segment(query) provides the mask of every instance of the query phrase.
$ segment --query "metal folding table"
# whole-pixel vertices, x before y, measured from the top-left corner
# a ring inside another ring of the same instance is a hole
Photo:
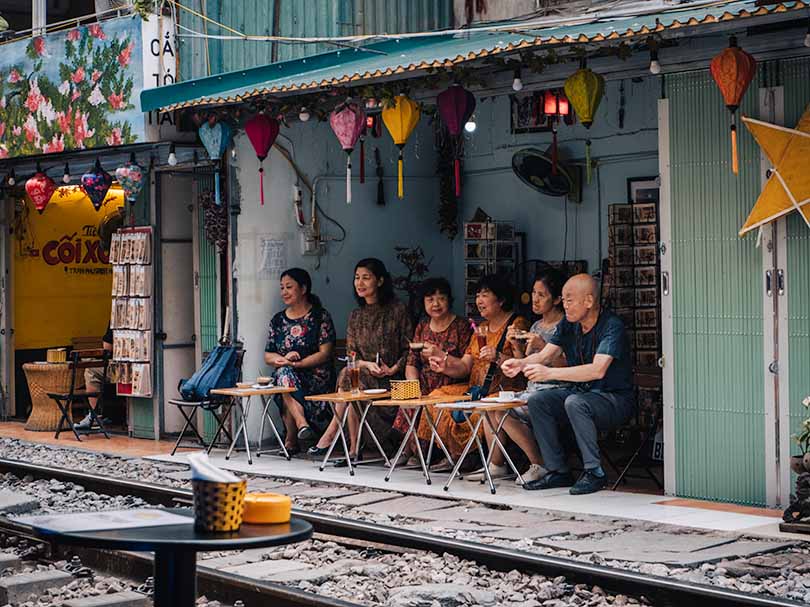
[[[265,421],[269,421],[272,430],[286,459],[290,460],[291,456],[284,445],[284,441],[269,412],[269,406],[273,402],[272,395],[296,392],[294,388],[269,386],[260,388],[236,388],[214,389],[209,392],[213,395],[226,396],[231,398],[229,409],[222,418],[227,419],[231,409],[234,405],[240,410],[240,426],[233,435],[233,439],[226,455],[225,460],[229,459],[241,435],[244,440],[248,459],[248,463],[252,465],[252,459],[249,444],[249,438],[247,428],[247,420],[250,409],[251,398],[258,395],[263,403],[262,419],[260,429],[259,441],[262,441]],[[258,458],[261,454],[260,449],[257,453]]]
[[[473,445],[476,445],[482,462],[485,479],[480,482],[488,482],[492,494],[496,493],[495,486],[489,470],[489,464],[496,445],[502,453],[509,466],[522,484],[523,479],[498,436],[509,412],[513,409],[525,405],[523,401],[515,400],[507,402],[485,402],[481,401],[467,402],[457,402],[437,405],[437,408],[452,411],[461,411],[472,433],[460,456],[456,461],[453,469],[443,489],[447,492],[453,480],[458,474],[460,467]],[[493,443],[486,456],[478,434],[481,428],[485,422],[493,434]],[[490,415],[499,412],[505,413],[497,424],[493,424]],[[478,414],[474,423],[471,418],[473,414]]]

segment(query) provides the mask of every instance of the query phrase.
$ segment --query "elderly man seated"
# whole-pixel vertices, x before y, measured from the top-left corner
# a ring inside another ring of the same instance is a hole
[[[522,359],[509,359],[501,365],[506,376],[514,377],[521,372],[530,380],[537,382],[564,382],[569,385],[539,390],[530,397],[528,404],[533,431],[549,473],[540,479],[524,484],[524,489],[530,490],[569,487],[572,495],[590,494],[604,488],[607,482],[606,473],[602,470],[596,432],[621,426],[633,413],[635,405],[632,381],[632,365],[628,339],[622,320],[611,311],[600,309],[598,284],[588,274],[578,274],[569,279],[563,287],[562,295],[565,316],[542,351]],[[560,425],[569,422],[573,429],[584,466],[584,474],[575,482],[570,473],[565,452],[560,440]],[[560,368],[545,366],[563,350],[569,366]]]

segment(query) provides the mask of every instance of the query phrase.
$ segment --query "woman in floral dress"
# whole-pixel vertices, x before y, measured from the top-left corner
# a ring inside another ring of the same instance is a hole
[[[286,428],[285,447],[292,452],[298,452],[298,440],[311,443],[328,425],[331,419],[331,413],[326,403],[305,401],[305,396],[332,392],[335,382],[335,372],[333,355],[336,338],[333,322],[330,315],[322,306],[319,298],[311,292],[312,285],[310,276],[304,269],[293,268],[283,272],[280,279],[281,297],[286,308],[275,315],[271,321],[265,353],[265,362],[275,368],[275,383],[279,386],[295,388],[295,392],[276,396]]]
[[[421,294],[427,318],[419,322],[415,331],[405,373],[407,379],[416,379],[420,381],[421,394],[426,395],[443,386],[455,383],[465,383],[466,378],[454,378],[431,369],[429,362],[430,357],[439,352],[446,352],[453,356],[461,358],[466,350],[472,335],[472,328],[469,320],[456,316],[452,311],[453,297],[449,282],[443,278],[432,278],[424,281],[421,286]],[[402,433],[407,432],[409,421],[404,411],[399,410],[393,426]],[[406,458],[415,452],[413,444],[408,444],[405,453]],[[417,465],[416,459],[407,461],[409,465]]]
[[[352,311],[348,323],[346,340],[348,353],[354,356],[360,371],[360,389],[389,389],[391,379],[401,379],[404,375],[410,338],[414,327],[405,306],[395,298],[391,277],[382,261],[375,258],[362,259],[355,267],[354,288],[359,307]],[[397,411],[396,407],[373,407],[366,418],[386,452],[393,451],[399,444],[401,437],[392,427]],[[308,450],[312,457],[323,457],[338,429],[338,420],[334,418],[317,445]],[[359,424],[359,419],[353,407],[348,416],[348,434],[350,455],[353,459],[359,454],[357,441]],[[341,390],[349,391],[351,387],[348,374],[344,368],[339,377],[338,385]],[[337,414],[343,416],[343,406],[336,406]]]

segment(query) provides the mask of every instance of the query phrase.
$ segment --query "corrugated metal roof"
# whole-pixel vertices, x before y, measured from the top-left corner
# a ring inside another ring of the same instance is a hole
[[[413,71],[445,67],[489,56],[535,47],[565,44],[618,41],[692,27],[723,23],[807,9],[810,5],[802,1],[784,2],[766,6],[757,6],[755,0],[729,1],[699,7],[675,8],[641,16],[601,17],[582,24],[547,27],[530,33],[472,32],[468,34],[405,38],[397,41],[387,41],[357,49],[336,51],[299,59],[143,91],[141,97],[143,112],[159,108],[174,109],[203,105],[217,105],[241,102],[256,96],[297,92],[332,86],[343,86],[382,77],[403,76]]]
[[[445,29],[453,25],[452,0],[401,0],[395,3],[388,0],[238,0],[205,0],[205,12],[208,17],[248,35],[303,37],[327,37],[394,32],[418,32]],[[335,46],[327,44],[288,44],[276,42],[225,40],[186,37],[180,36],[181,57],[181,76],[186,80],[310,56],[335,50]],[[202,20],[186,11],[180,10],[178,16],[180,24],[196,32],[204,32],[217,35],[229,33],[213,25],[205,25]],[[202,0],[181,0],[181,4],[195,11],[202,11]],[[274,20],[277,24],[274,33]],[[207,64],[210,60],[210,72]]]

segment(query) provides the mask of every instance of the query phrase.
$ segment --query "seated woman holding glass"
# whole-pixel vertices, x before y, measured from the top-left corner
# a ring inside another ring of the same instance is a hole
[[[401,379],[404,374],[410,338],[413,332],[413,325],[405,305],[396,299],[391,277],[382,261],[375,258],[366,258],[357,263],[354,276],[354,287],[358,308],[352,311],[348,322],[346,342],[347,352],[359,372],[359,390],[370,389],[388,389],[390,379]],[[393,452],[399,445],[401,438],[392,426],[397,413],[397,407],[373,407],[366,419],[386,452]],[[360,459],[362,455],[358,441],[359,419],[354,408],[350,408],[348,417],[349,437],[349,457]],[[338,419],[333,419],[320,441],[307,452],[313,457],[324,456],[338,430]],[[352,389],[349,374],[345,368],[338,377],[338,388],[347,392]],[[343,416],[344,406],[340,405],[335,407],[339,417]],[[344,460],[336,465],[346,465]]]
[[[265,362],[274,367],[275,384],[279,386],[294,388],[295,392],[276,396],[286,429],[285,446],[291,454],[299,451],[298,440],[311,443],[328,425],[331,419],[331,411],[326,403],[305,401],[306,396],[332,391],[335,382],[334,351],[336,336],[333,322],[330,315],[322,306],[319,298],[313,294],[310,275],[304,269],[292,268],[282,273],[280,279],[281,298],[286,307],[271,319],[265,352]]]
[[[448,355],[461,358],[468,347],[473,332],[469,320],[456,316],[452,311],[453,297],[449,282],[443,278],[430,278],[421,283],[420,292],[426,318],[419,322],[415,331],[405,370],[405,378],[419,380],[421,393],[426,395],[443,386],[456,383],[465,384],[466,377],[453,377],[433,370],[429,362],[431,357]],[[402,433],[406,433],[409,426],[409,421],[404,412],[399,411],[393,426]],[[413,444],[408,444],[405,453],[406,457],[415,452]],[[408,465],[415,465],[419,462],[414,459],[408,461]]]
[[[505,376],[500,369],[500,363],[513,356],[512,345],[504,336],[510,325],[526,331],[530,324],[523,318],[513,313],[514,290],[508,279],[499,275],[488,275],[481,278],[476,288],[476,305],[484,321],[477,327],[473,338],[462,355],[458,356],[438,348],[432,350],[429,360],[431,371],[456,380],[462,380],[468,377],[468,381],[443,386],[433,391],[430,395],[463,395],[474,387],[484,396],[504,390],[518,391],[523,389],[525,383]],[[437,428],[438,433],[453,458],[459,457],[471,435],[471,430],[466,423],[458,423],[449,415],[442,415],[438,421]],[[419,439],[431,441],[431,432],[427,421],[423,416],[418,429]],[[506,470],[500,450],[496,449],[492,457],[492,465],[498,467],[499,473]],[[536,447],[533,436],[528,432],[525,443],[531,442]],[[514,440],[525,450],[523,438]],[[437,410],[431,407],[431,413],[435,419]],[[476,480],[483,478],[483,471]]]

